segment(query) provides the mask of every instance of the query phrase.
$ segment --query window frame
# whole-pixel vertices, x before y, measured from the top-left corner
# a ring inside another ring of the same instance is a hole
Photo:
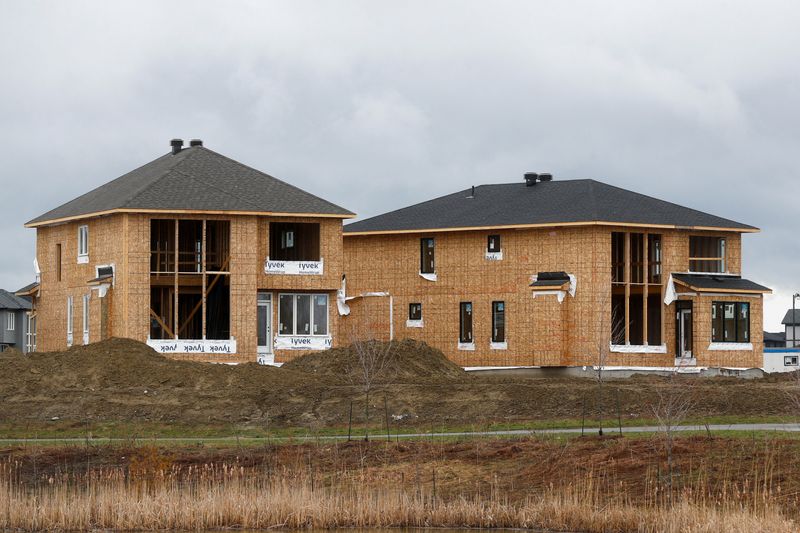
[[[711,319],[712,321],[711,342],[715,343],[736,344],[749,344],[751,341],[751,308],[749,302],[742,302],[712,301]],[[733,332],[733,339],[725,339],[727,327],[726,320],[724,315],[726,306],[733,305],[733,318],[727,320],[732,320]],[[744,319],[740,316],[743,308],[747,308],[747,326],[743,335],[741,331],[741,323]]]
[[[90,330],[89,326],[90,324],[90,294],[85,294],[82,298],[82,306],[83,334],[88,337]]]
[[[422,313],[422,303],[418,302],[409,303],[408,320],[413,321],[421,321],[423,316]],[[416,309],[417,313],[414,313]]]
[[[330,310],[330,299],[328,293],[298,292],[292,293],[284,292],[278,293],[277,312],[278,322],[277,335],[283,337],[328,337],[330,334],[330,322],[329,318]],[[309,327],[310,333],[297,333],[297,306],[298,296],[310,296],[309,305]],[[292,324],[291,333],[281,333],[281,321],[282,297],[291,297],[292,303]],[[315,299],[318,297],[325,297],[325,318],[326,331],[323,333],[314,333],[315,319],[315,310],[316,304]]]
[[[73,342],[74,326],[74,305],[73,298],[71,295],[67,297],[67,345],[71,346]]]
[[[436,274],[436,264],[435,251],[436,247],[435,238],[431,237],[424,237],[420,239],[420,274]],[[426,258],[426,245],[429,241],[432,245],[427,247],[430,249],[430,270],[427,270]]]
[[[9,310],[8,310],[6,314],[7,314],[6,321],[6,330],[9,331],[15,331],[15,315],[13,311]]]
[[[689,250],[689,258],[688,271],[693,272],[707,274],[722,274],[727,273],[727,239],[725,236],[705,235],[690,235],[688,244]],[[717,241],[716,249],[718,255],[705,257],[701,256],[693,256],[692,252],[693,248],[692,243],[694,239],[713,239]],[[698,263],[707,264],[718,263],[717,270],[707,270],[700,268],[695,268],[701,265]]]
[[[487,253],[498,253],[502,251],[502,246],[501,235],[497,234],[492,234],[487,236],[487,247],[486,249]]]
[[[492,301],[492,336],[491,338],[493,343],[502,343],[506,342],[506,308],[505,301]],[[497,322],[498,312],[502,317],[502,337],[498,336],[498,331]],[[499,310],[498,306],[502,306]]]
[[[794,355],[787,355],[789,356],[784,356],[784,366],[799,366],[798,356]]]
[[[464,344],[474,344],[474,307],[472,302],[460,302],[459,307],[459,343]],[[466,322],[465,318],[468,313],[469,319],[469,330],[467,331],[465,327]],[[466,336],[467,332],[470,336]]]
[[[78,228],[78,259],[88,259],[89,255],[89,225],[80,225]]]

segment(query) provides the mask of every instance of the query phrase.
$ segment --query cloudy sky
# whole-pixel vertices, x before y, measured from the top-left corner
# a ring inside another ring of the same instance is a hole
[[[171,137],[203,138],[207,146],[367,216],[476,184],[518,181],[524,171],[550,171],[558,179],[593,178],[758,226],[763,233],[744,236],[744,273],[776,290],[766,303],[766,329],[776,330],[800,282],[800,6],[795,2],[430,2],[231,2],[45,2],[0,0],[0,175],[3,215],[0,225],[0,287],[15,289],[33,280],[34,231],[22,228],[22,223],[167,151]]]

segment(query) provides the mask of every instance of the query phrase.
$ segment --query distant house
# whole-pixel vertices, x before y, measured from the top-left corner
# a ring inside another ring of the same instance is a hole
[[[16,295],[6,290],[0,289],[0,353],[11,347],[24,352],[29,351],[29,347],[26,342],[28,330],[28,314],[31,309],[31,304],[30,300]]]
[[[800,346],[800,309],[794,309],[796,310],[788,309],[782,322],[785,327],[785,346],[788,347]]]
[[[778,332],[774,333],[764,331],[764,348],[782,348],[786,347],[786,336],[785,332]]]

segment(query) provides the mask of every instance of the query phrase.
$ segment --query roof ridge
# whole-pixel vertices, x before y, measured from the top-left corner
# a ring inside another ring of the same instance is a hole
[[[331,206],[351,214],[355,214],[347,209],[322,198],[316,195],[269,174],[258,169],[250,166],[219,153],[204,146],[193,147],[198,148],[241,167],[251,170],[262,176],[269,178],[302,193],[313,197]]]

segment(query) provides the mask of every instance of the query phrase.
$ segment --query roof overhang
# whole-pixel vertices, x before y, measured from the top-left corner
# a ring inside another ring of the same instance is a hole
[[[29,287],[23,289],[14,293],[17,296],[23,297],[24,296],[35,296],[39,289],[41,285],[37,283]]]
[[[73,216],[42,220],[33,220],[26,223],[23,227],[30,228],[35,228],[44,226],[61,224],[69,222],[97,217],[123,213],[136,214],[184,215],[207,215],[240,216],[297,217],[320,218],[350,219],[355,217],[355,214],[298,213],[257,211],[231,211],[207,210],[169,209],[170,210],[124,208],[106,210],[87,213]]]
[[[600,226],[607,227],[632,227],[650,229],[662,229],[689,231],[713,231],[720,232],[753,233],[761,232],[759,228],[752,227],[742,228],[698,226],[646,224],[642,223],[624,222],[590,221],[580,222],[558,222],[530,224],[458,227],[413,229],[395,230],[358,231],[348,231],[346,225],[343,233],[344,237],[353,236],[386,235],[449,232],[516,229],[528,229],[562,227]]]
[[[673,276],[673,282],[681,285],[691,290],[700,294],[704,293],[721,294],[771,294],[772,290],[766,287],[756,288],[748,288],[726,287],[724,283],[723,283],[716,287],[712,287],[702,286],[689,280],[684,280]]]

